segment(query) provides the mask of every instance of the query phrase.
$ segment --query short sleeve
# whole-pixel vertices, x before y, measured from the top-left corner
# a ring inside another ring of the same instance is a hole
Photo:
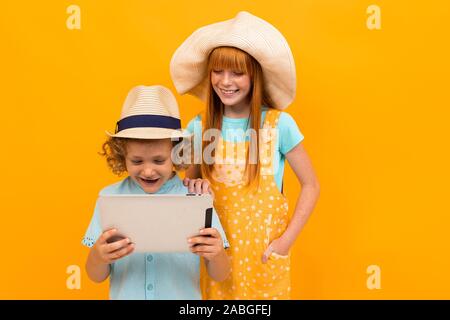
[[[198,134],[199,132],[201,136],[201,119],[200,115],[198,115],[192,119],[191,120],[188,124],[186,130],[190,132],[191,133]]]
[[[82,244],[90,248],[91,247],[93,246],[102,233],[102,229],[101,228],[99,212],[97,204],[96,205],[93,216],[92,217],[90,223],[82,240]]]
[[[194,156],[197,155],[197,157],[200,155],[200,158],[195,158],[193,159],[194,163],[201,163],[202,137],[202,123],[200,115],[198,115],[192,119],[188,124],[186,129],[189,133],[193,134],[193,140],[192,140],[194,148]]]
[[[213,228],[217,229],[223,241],[223,245],[225,249],[229,248],[230,246],[225,233],[218,217],[215,210],[214,208],[213,213],[211,225]]]
[[[291,115],[285,112],[281,112],[279,120],[278,125],[280,135],[279,138],[279,148],[280,152],[284,155],[286,154],[302,141],[303,141],[304,137],[298,127],[296,122]]]

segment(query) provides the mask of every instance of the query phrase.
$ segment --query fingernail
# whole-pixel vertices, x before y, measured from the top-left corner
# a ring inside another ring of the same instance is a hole
[[[188,239],[188,242],[191,243],[193,241],[190,239]]]
[[[200,233],[203,233],[205,231],[202,229],[201,228]]]

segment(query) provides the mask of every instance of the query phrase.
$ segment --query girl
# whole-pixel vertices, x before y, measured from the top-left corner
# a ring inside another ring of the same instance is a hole
[[[90,279],[96,282],[102,282],[111,276],[110,295],[111,299],[200,299],[200,257],[204,258],[208,274],[219,282],[229,274],[229,261],[224,249],[228,244],[217,216],[213,214],[212,228],[201,229],[200,235],[187,239],[186,245],[192,253],[133,253],[134,247],[130,239],[112,240],[121,232],[114,230],[101,230],[98,209],[96,208],[89,227],[83,240],[83,244],[91,248],[86,264],[87,273]],[[179,113],[175,98],[167,88],[160,86],[138,86],[131,90],[123,107],[121,120],[117,124],[116,134],[110,136],[103,146],[103,154],[113,172],[119,175],[127,171],[128,176],[120,182],[104,188],[100,194],[187,194],[187,189],[174,171],[174,163],[172,159],[173,138],[181,138],[186,136],[180,129]],[[207,193],[208,184],[202,183],[200,193]]]
[[[201,28],[192,34],[176,51],[171,62],[171,75],[177,89],[181,94],[188,92],[206,100],[206,111],[191,121],[187,129],[194,133],[196,144],[202,137],[202,130],[221,129],[211,160],[204,158],[200,165],[192,166],[187,172],[184,183],[192,190],[199,189],[201,184],[200,176],[211,182],[215,196],[215,206],[230,242],[231,274],[226,280],[220,283],[204,274],[205,297],[209,299],[290,299],[290,268],[289,251],[312,212],[319,195],[319,185],[310,161],[302,144],[303,137],[292,117],[281,111],[291,103],[295,95],[295,68],[291,52],[285,39],[275,28],[263,20],[245,12],[241,12],[233,19]],[[281,191],[285,158],[289,163],[303,187],[292,218],[288,222],[288,203]],[[208,141],[202,141],[204,151]]]

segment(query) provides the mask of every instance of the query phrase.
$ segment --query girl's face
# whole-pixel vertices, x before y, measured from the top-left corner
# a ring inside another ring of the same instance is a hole
[[[173,165],[171,157],[172,143],[170,139],[162,139],[158,140],[146,140],[141,142],[135,141],[129,141],[126,146],[127,152],[125,160],[127,172],[132,179],[139,184],[146,193],[154,193],[158,191],[165,182],[173,177]]]
[[[214,90],[221,100],[225,106],[242,106],[249,103],[248,97],[251,87],[251,81],[249,75],[241,72],[235,71],[228,69],[213,69],[211,72],[211,83]]]

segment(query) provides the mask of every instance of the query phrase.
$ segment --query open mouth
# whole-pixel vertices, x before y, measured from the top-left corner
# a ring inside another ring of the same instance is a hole
[[[156,184],[160,179],[161,178],[152,179],[140,178],[139,176],[139,180],[145,185],[148,186],[152,186]]]
[[[238,92],[239,90],[240,89],[232,90],[228,90],[220,89],[221,93],[227,96],[228,95],[232,95]]]

